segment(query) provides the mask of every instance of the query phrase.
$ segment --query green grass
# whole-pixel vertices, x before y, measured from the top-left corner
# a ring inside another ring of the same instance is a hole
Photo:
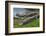
[[[36,19],[34,19],[30,22],[24,25],[19,25],[19,23],[18,23],[20,19],[14,19],[14,28],[19,28],[30,27],[39,27],[39,17],[36,21]]]

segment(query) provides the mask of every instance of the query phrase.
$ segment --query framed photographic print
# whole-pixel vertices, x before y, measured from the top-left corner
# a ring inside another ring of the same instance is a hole
[[[5,34],[7,35],[11,35],[22,34],[35,33],[44,33],[45,31],[45,4],[43,3],[30,2],[26,2],[18,1],[5,1]]]

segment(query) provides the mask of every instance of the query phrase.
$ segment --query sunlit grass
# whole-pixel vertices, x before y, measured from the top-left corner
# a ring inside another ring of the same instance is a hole
[[[30,22],[29,23],[20,25],[19,23],[16,23],[20,21],[18,19],[14,19],[14,28],[19,28],[30,27],[39,27],[39,17],[38,19],[34,19]],[[16,22],[16,20],[17,20],[17,21]]]

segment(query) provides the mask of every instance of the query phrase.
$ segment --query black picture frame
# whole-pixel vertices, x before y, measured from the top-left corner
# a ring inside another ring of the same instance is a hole
[[[38,33],[44,33],[45,31],[45,3],[35,2],[28,2],[16,1],[5,1],[5,35],[13,35],[24,34],[31,34],[35,33],[33,34]],[[8,11],[9,13],[8,8],[9,5],[8,4],[9,2],[14,3],[23,3],[34,4],[42,4],[43,6],[43,31],[39,31],[33,32],[29,32],[17,33],[9,33],[8,30]]]

